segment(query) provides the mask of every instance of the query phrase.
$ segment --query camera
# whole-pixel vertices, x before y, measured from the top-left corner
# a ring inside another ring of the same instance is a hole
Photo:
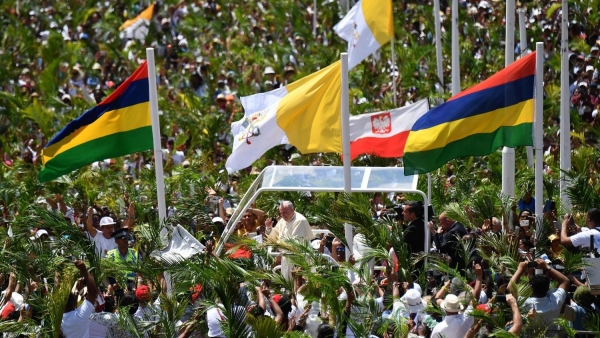
[[[521,220],[520,222],[520,226],[523,227],[529,227],[530,223],[530,221],[528,220]]]
[[[496,302],[501,303],[506,303],[506,295],[504,294],[500,295],[496,295]]]
[[[575,225],[575,220],[572,214],[569,214],[570,219],[569,222],[569,226],[574,227]]]
[[[528,262],[528,268],[537,268],[538,266],[537,262],[533,261],[529,261],[531,262]]]

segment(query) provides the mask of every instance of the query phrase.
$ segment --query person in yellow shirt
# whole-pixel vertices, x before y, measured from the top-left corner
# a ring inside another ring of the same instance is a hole
[[[122,263],[126,263],[137,264],[140,260],[139,254],[136,249],[129,248],[129,240],[130,238],[127,232],[127,228],[122,228],[115,231],[110,235],[114,238],[117,245],[117,249],[113,249],[107,252],[105,259],[115,262]],[[128,284],[132,284],[137,274],[132,271],[124,271],[124,277],[127,281]]]
[[[259,226],[257,222],[257,218],[256,214],[252,212],[252,209],[248,209],[244,214],[241,222],[241,226],[238,226],[237,231],[237,235],[240,236],[245,236],[249,233],[256,233]]]

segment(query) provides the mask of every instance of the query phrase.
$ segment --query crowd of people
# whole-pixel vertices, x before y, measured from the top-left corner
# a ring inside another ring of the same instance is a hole
[[[300,155],[289,145],[268,152],[250,168],[228,176],[222,170],[232,142],[229,125],[243,116],[240,97],[279,88],[334,62],[347,45],[332,30],[355,1],[308,1],[200,1],[162,2],[10,1],[0,4],[4,34],[0,48],[0,122],[2,159],[0,189],[2,257],[0,261],[0,331],[7,337],[59,335],[66,337],[303,337],[468,337],[510,334],[520,336],[593,336],[600,332],[600,303],[581,260],[600,249],[600,173],[597,131],[599,31],[596,9],[577,3],[569,9],[569,72],[573,165],[570,193],[575,212],[562,217],[557,206],[558,144],[560,9],[551,0],[525,4],[528,44],[516,43],[516,58],[543,40],[545,106],[544,147],[547,196],[533,196],[524,156],[518,159],[518,199],[506,207],[496,198],[492,212],[477,200],[483,193],[499,193],[499,158],[494,155],[469,162],[454,161],[434,176],[432,219],[423,219],[423,206],[409,194],[359,196],[281,193],[276,199],[260,199],[243,213],[240,223],[230,224],[245,190],[264,166],[274,164],[336,165],[340,160],[335,154]],[[184,258],[162,258],[155,253],[177,249],[161,241],[162,224],[157,223],[150,151],[98,162],[56,181],[41,186],[37,180],[43,146],[67,123],[108,96],[145,60],[145,47],[155,47],[162,130],[161,139],[168,190],[168,224],[181,224],[191,233],[185,240],[201,242],[203,252]],[[426,97],[438,97],[440,87],[449,93],[451,67],[444,67],[443,87],[436,77],[432,4],[424,1],[393,3],[397,60],[394,64],[387,44],[350,73],[353,114],[392,108],[394,74],[397,79],[397,102],[400,107]],[[478,83],[503,67],[505,4],[483,0],[460,1],[461,75],[464,83]],[[128,38],[117,28],[153,4],[154,8],[147,32],[142,38]],[[441,11],[445,66],[449,64],[451,3],[442,0]],[[397,165],[402,161],[361,156],[356,165]],[[355,226],[351,239],[343,231],[344,222]],[[546,200],[544,210],[535,210],[535,197]],[[224,232],[232,228],[233,235],[224,244]]]

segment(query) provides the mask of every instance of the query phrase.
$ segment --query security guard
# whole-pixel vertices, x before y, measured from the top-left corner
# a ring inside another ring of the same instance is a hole
[[[126,228],[122,228],[115,231],[110,236],[114,238],[117,245],[117,249],[114,249],[107,252],[106,259],[114,262],[121,263],[125,263],[136,264],[139,262],[140,258],[138,253],[135,249],[129,248],[129,240],[130,238]],[[128,284],[134,282],[136,275],[136,273],[132,271],[125,271],[124,277],[128,280]]]

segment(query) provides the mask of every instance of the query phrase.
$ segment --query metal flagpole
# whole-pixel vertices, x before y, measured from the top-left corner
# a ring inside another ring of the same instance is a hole
[[[395,54],[395,50],[394,43],[395,37],[392,37],[391,42],[392,63],[392,75],[393,85],[392,83],[393,89],[393,104],[395,108],[397,105],[397,88],[396,84],[397,78],[396,71],[397,67]]]
[[[317,0],[314,0],[313,3],[313,37],[316,38],[317,34],[317,28],[316,30],[317,22]]]
[[[440,0],[434,0],[434,13],[435,35],[436,57],[436,66],[437,74],[440,84],[439,92],[443,94],[444,88],[444,83],[442,61],[442,54],[441,31],[440,4]]]
[[[568,38],[568,0],[562,0],[561,44],[561,94],[560,117],[560,195],[563,211],[569,212],[571,208],[571,203],[566,193],[566,189],[568,185],[567,179],[563,172],[570,170],[571,166],[570,122],[569,93],[570,95],[569,83]]]
[[[341,53],[341,112],[342,129],[343,157],[344,183],[344,191],[347,193],[351,192],[351,166],[350,149],[349,102],[348,58],[348,53]]]
[[[459,45],[458,22],[458,10],[459,6],[458,4],[458,0],[453,0],[452,7],[452,96],[457,95],[460,91],[460,76]]]
[[[521,8],[517,9],[518,16],[519,20],[519,30],[520,36],[519,34],[520,53],[522,57],[528,54],[527,49],[526,21],[525,15],[527,10],[525,6],[525,8]],[[527,145],[526,149],[527,159],[527,163],[528,167],[533,168],[534,164],[534,160],[533,147]]]
[[[158,110],[158,104],[154,52],[153,48],[146,48],[148,75],[150,111],[152,126],[153,144],[154,152],[155,174],[156,180],[159,223],[161,227],[160,236],[163,245],[168,245],[169,241],[168,234],[172,227],[166,223],[166,205],[163,166],[163,155],[161,147],[160,126]],[[165,272],[164,277],[166,285],[166,293],[170,298],[173,293],[173,286],[170,273]]]
[[[163,155],[161,147],[160,127],[159,120],[155,65],[154,52],[154,48],[146,48],[148,73],[150,112],[152,124],[153,141],[154,151],[154,162],[156,179],[158,211],[159,215],[159,221],[164,230],[166,216],[166,204],[164,183],[163,162]],[[161,239],[166,240],[166,232],[164,235],[161,230]]]
[[[344,193],[351,193],[351,166],[349,120],[349,88],[348,65],[348,53],[343,53],[341,53],[341,83],[342,87],[341,92],[341,116],[342,124],[343,160],[344,182]],[[352,253],[353,243],[353,232],[352,225],[345,223],[345,236],[348,247],[345,254],[348,260]],[[354,279],[354,275],[352,272],[350,276],[352,282]]]
[[[543,67],[544,57],[543,46],[543,42],[536,42],[536,65],[534,107],[535,111],[534,118],[534,135],[535,157],[535,209],[537,215],[543,215],[543,140]]]
[[[513,148],[504,147],[502,153],[502,191],[503,195],[513,197],[515,189],[515,152]],[[506,27],[505,60],[505,66],[508,66],[514,62],[514,43],[515,9],[515,0],[506,0]]]

